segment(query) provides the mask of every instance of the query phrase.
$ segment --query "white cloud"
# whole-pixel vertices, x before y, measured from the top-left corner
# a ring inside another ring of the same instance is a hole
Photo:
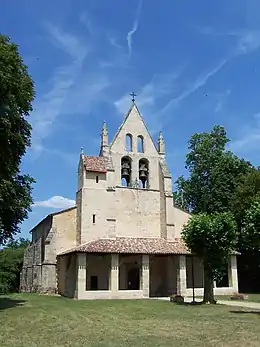
[[[96,35],[98,31],[96,27],[94,27],[92,21],[91,22],[90,17],[86,12],[82,12],[79,17],[80,22],[83,24],[88,31],[90,35],[94,36]]]
[[[118,49],[122,50],[123,48],[122,46],[118,44],[117,40],[114,36],[108,35],[107,37],[108,41],[110,44],[112,46]]]
[[[128,48],[129,56],[131,56],[132,50],[132,44],[133,36],[137,30],[139,26],[139,23],[142,6],[142,0],[139,0],[134,21],[133,26],[129,32],[127,34],[127,38]]]
[[[107,74],[94,71],[89,71],[85,73],[82,73],[82,77],[78,79],[77,83],[74,87],[69,99],[65,104],[63,114],[69,113],[82,112],[86,115],[90,114],[94,105],[103,101],[106,97],[106,92],[111,83],[109,76]],[[86,78],[85,75],[89,75]]]
[[[183,66],[172,73],[164,74],[155,74],[150,81],[142,86],[137,92],[136,98],[138,106],[145,108],[152,108],[155,110],[157,101],[166,96],[174,92],[176,88],[176,82],[182,73],[185,67]],[[121,98],[114,102],[116,108],[120,114],[125,114],[131,105],[131,98],[129,94],[124,94]],[[150,113],[149,117],[152,115]]]
[[[49,34],[50,39],[54,46],[60,48],[72,58],[71,64],[57,67],[50,81],[52,85],[48,92],[39,98],[36,98],[34,105],[34,109],[31,120],[33,129],[32,136],[32,148],[34,157],[40,156],[42,152],[43,146],[42,142],[49,134],[56,119],[60,114],[65,101],[66,101],[71,89],[74,84],[76,78],[80,73],[84,60],[90,50],[76,37],[69,33],[65,32],[58,27],[49,23],[44,25]]]
[[[238,37],[237,47],[234,51],[235,56],[236,55],[249,54],[259,49],[260,45],[260,30],[244,30],[244,31],[236,33],[234,34]]]
[[[54,196],[44,201],[36,201],[33,205],[33,206],[38,207],[55,208],[59,209],[63,209],[75,206],[75,200],[71,200],[63,197],[61,196]]]
[[[209,79],[213,76],[227,63],[227,59],[223,59],[211,70],[206,73],[201,75],[186,88],[180,95],[176,97],[171,99],[162,109],[159,113],[163,114],[167,112],[173,107],[177,106],[180,102],[188,97],[199,89],[207,83]]]
[[[258,149],[260,145],[260,113],[256,113],[252,118],[250,123],[247,118],[247,125],[243,127],[240,127],[240,133],[237,139],[231,142],[230,141],[229,148],[233,151],[238,152],[242,154],[247,153],[254,151],[258,151]]]
[[[222,93],[220,93],[216,94],[216,105],[214,111],[216,113],[220,112],[223,108],[231,92],[231,90],[229,89],[227,90]]]
[[[86,47],[79,38],[72,34],[64,31],[60,28],[57,26],[50,23],[45,23],[45,27],[50,36],[51,41],[55,47],[62,49],[62,50],[66,53],[70,55],[70,56],[78,61],[83,61],[86,56],[88,52],[89,48],[90,47]]]
[[[183,72],[186,66],[182,66],[173,73],[163,74],[155,74],[150,81],[142,86],[137,92],[136,100],[137,104],[145,118],[150,130],[150,134],[154,134],[161,130],[163,121],[159,112],[158,111],[160,102],[175,91],[178,79]],[[124,94],[121,98],[114,102],[115,107],[119,113],[125,115],[132,103],[131,98],[129,94]]]
[[[177,106],[180,102],[188,97],[197,91],[197,90],[206,85],[210,78],[211,78],[223,68],[229,61],[237,56],[242,55],[249,54],[255,51],[260,48],[260,30],[252,30],[234,31],[225,33],[219,33],[210,28],[199,29],[202,34],[210,35],[231,36],[236,37],[236,42],[233,48],[227,57],[221,60],[213,69],[206,73],[201,75],[194,81],[178,96],[172,99],[162,108],[161,113],[162,114],[169,112],[170,109]],[[220,100],[214,112],[218,112],[223,107]]]
[[[235,43],[230,53],[229,59],[237,56],[251,53],[260,48],[260,30],[253,29],[247,28],[241,30],[221,31],[216,30],[211,27],[199,27],[197,29],[200,34],[218,37],[231,37],[235,39]]]

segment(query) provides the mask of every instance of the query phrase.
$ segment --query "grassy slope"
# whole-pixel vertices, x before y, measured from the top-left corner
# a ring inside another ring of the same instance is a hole
[[[0,346],[32,347],[85,346],[121,347],[126,346],[176,346],[180,347],[195,346],[234,346],[238,347],[260,346],[260,334],[259,323],[260,315],[256,313],[243,313],[243,309],[218,305],[214,306],[208,305],[199,306],[177,305],[166,301],[154,300],[131,300],[103,301],[77,301],[58,297],[33,294],[16,294],[6,298],[0,297]]]

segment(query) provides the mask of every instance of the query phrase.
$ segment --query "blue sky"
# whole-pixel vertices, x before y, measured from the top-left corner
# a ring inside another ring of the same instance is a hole
[[[36,203],[28,220],[22,224],[22,236],[29,236],[28,232],[38,221],[49,213],[72,205],[75,199],[78,158],[82,145],[86,154],[98,155],[100,131],[104,118],[107,122],[111,140],[131,103],[130,92],[134,90],[137,95],[137,104],[155,140],[160,130],[164,133],[169,165],[174,179],[184,173],[184,163],[188,140],[194,132],[209,131],[214,124],[224,125],[231,140],[230,147],[234,152],[255,164],[259,164],[260,124],[260,101],[259,92],[260,70],[260,5],[258,0],[221,0],[214,2],[179,0],[174,1],[134,0],[129,1],[115,0],[104,0],[74,1],[70,0],[40,1],[22,0],[18,1],[2,0],[0,16],[1,32],[7,34],[20,45],[20,51],[35,83],[37,97],[34,102],[34,110],[29,119],[33,127],[32,146],[23,161],[22,169],[37,179],[33,194]]]

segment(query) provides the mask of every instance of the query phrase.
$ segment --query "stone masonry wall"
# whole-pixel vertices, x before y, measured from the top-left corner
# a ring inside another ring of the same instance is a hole
[[[56,292],[57,288],[56,262],[57,254],[64,250],[76,246],[76,208],[72,208],[49,216],[33,229],[32,234],[32,242],[26,249],[24,253],[24,258],[23,267],[20,276],[20,290],[30,292]]]

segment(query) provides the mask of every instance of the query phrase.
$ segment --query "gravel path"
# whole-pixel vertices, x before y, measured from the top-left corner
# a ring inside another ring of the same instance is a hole
[[[218,300],[217,302],[218,304],[222,304],[232,306],[247,308],[258,310],[260,311],[260,303],[244,301],[234,301],[230,300],[230,301],[223,300]]]
[[[241,301],[223,300],[217,300],[218,305],[219,304],[232,306],[239,307],[247,308],[252,309],[259,310],[260,312],[260,303],[245,301]],[[169,301],[170,300],[169,297],[155,297],[151,299],[156,299]],[[193,298],[189,297],[185,297],[185,302],[191,302]]]

